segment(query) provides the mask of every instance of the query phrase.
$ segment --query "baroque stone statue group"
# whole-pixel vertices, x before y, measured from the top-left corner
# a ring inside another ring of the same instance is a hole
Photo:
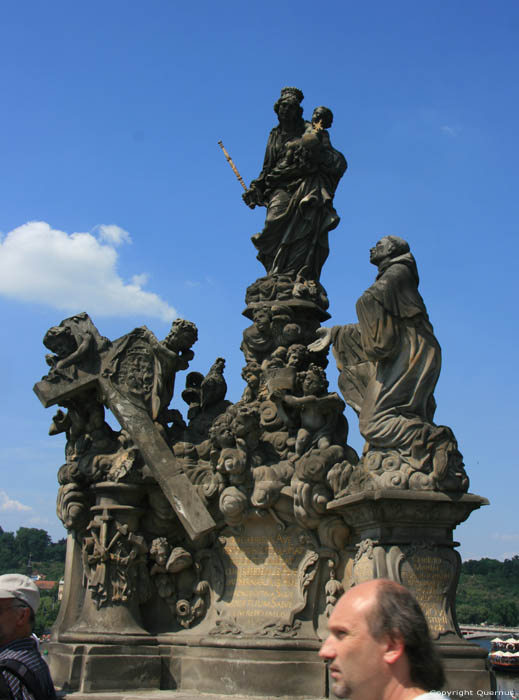
[[[390,563],[390,546],[355,532],[355,525],[341,510],[340,503],[372,493],[445,494],[459,499],[468,489],[468,480],[452,429],[434,424],[434,391],[440,373],[441,351],[421,296],[416,262],[406,240],[386,235],[370,250],[370,261],[376,268],[375,281],[357,300],[357,322],[328,327],[328,296],[319,279],[329,251],[329,233],[340,223],[332,200],[347,166],[345,157],[332,146],[329,131],[334,117],[327,107],[315,108],[310,121],[304,121],[301,90],[285,87],[273,107],[279,122],[269,134],[262,171],[242,197],[249,207],[266,206],[265,228],[251,238],[265,272],[246,289],[244,315],[250,322],[242,337],[244,392],[235,404],[226,397],[225,360],[219,357],[204,371],[193,370],[198,332],[195,323],[177,318],[163,341],[143,326],[112,342],[101,335],[87,313],[78,313],[50,329],[44,337],[49,371],[34,387],[44,406],[58,405],[49,434],[66,434],[65,461],[58,471],[57,513],[69,533],[70,576],[69,607],[58,621],[59,641],[102,641],[104,629],[140,640],[170,634],[170,644],[191,644],[196,639],[265,640],[272,646],[287,640],[319,640],[333,605],[345,586],[360,579],[378,544]],[[349,444],[345,402],[356,411],[365,446],[360,457]],[[341,396],[330,390],[326,373],[330,345],[338,367]],[[433,557],[425,536],[398,556],[409,563],[418,550]],[[442,560],[449,569],[447,589],[455,578],[457,564],[451,553]],[[449,601],[443,629],[456,630]],[[111,411],[121,426],[117,431],[106,421],[106,410]]]

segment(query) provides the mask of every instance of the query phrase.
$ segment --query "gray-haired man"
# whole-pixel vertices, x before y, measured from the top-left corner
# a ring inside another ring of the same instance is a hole
[[[40,603],[40,595],[37,586],[29,577],[19,574],[6,574],[0,576],[0,699],[5,697],[15,700],[55,700],[56,696],[48,667],[38,651],[35,640],[31,635],[35,616]]]

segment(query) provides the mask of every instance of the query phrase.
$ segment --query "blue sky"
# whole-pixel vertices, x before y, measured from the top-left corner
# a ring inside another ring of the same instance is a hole
[[[348,158],[349,168],[334,200],[342,222],[330,236],[331,254],[321,276],[331,301],[332,324],[355,321],[355,301],[375,277],[368,250],[384,233],[407,238],[418,262],[422,293],[443,352],[443,370],[437,390],[437,422],[453,427],[471,479],[471,491],[490,498],[492,505],[474,513],[456,532],[463,557],[508,557],[519,552],[517,513],[517,322],[518,182],[517,95],[519,5],[514,1],[330,2],[178,2],[167,0],[72,3],[4,2],[0,27],[0,161],[3,175],[0,193],[0,312],[3,320],[2,365],[0,524],[7,531],[22,526],[45,527],[55,539],[65,534],[54,513],[57,469],[64,461],[62,436],[47,437],[53,409],[42,409],[31,387],[46,371],[42,338],[47,328],[73,313],[87,309],[102,334],[115,338],[144,323],[163,338],[175,313],[198,323],[199,339],[191,368],[205,373],[218,354],[227,358],[228,397],[236,401],[242,393],[240,339],[247,322],[241,315],[246,287],[263,273],[248,237],[262,228],[264,209],[249,211],[241,201],[241,191],[216,142],[222,138],[247,183],[260,172],[268,131],[276,124],[272,106],[285,84],[303,89],[306,118],[321,103],[335,111],[331,140]],[[361,449],[355,415],[349,412],[351,443]],[[337,373],[332,362],[327,373],[334,384]],[[178,390],[174,406],[184,409]]]

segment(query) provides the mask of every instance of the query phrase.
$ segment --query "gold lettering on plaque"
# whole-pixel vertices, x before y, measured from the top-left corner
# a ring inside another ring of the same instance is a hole
[[[444,604],[445,594],[451,582],[452,573],[450,564],[446,561],[439,557],[424,553],[416,553],[403,562],[401,568],[401,582],[412,591],[423,610],[426,617],[432,634],[437,635],[450,629],[450,623],[445,611]]]
[[[280,533],[276,525],[265,518],[260,521],[248,520],[246,534],[227,537],[222,550],[225,573],[225,592],[222,601],[225,605],[225,616],[233,617],[239,624],[246,627],[255,626],[282,618],[287,618],[300,599],[298,588],[297,573],[299,564],[307,551],[306,547],[300,543],[296,533]]]

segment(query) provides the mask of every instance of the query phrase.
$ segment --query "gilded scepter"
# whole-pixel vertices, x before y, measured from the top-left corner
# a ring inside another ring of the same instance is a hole
[[[234,163],[229,154],[225,148],[222,141],[218,141],[218,142],[225,156],[225,157],[240,183],[245,191],[247,193],[247,187],[244,181]]]

